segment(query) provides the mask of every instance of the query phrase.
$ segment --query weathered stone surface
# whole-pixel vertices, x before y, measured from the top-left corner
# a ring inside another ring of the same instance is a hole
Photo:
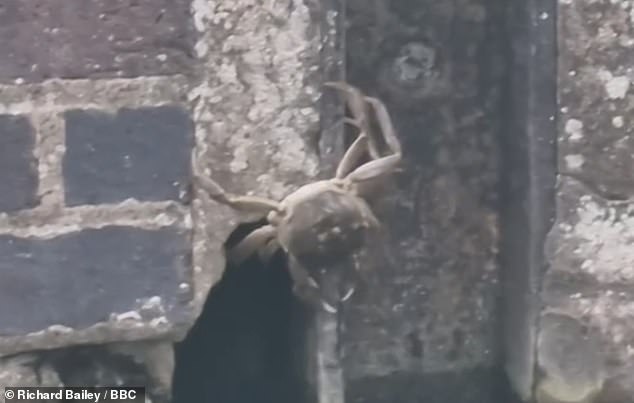
[[[497,205],[498,159],[497,139],[500,122],[497,118],[502,64],[500,58],[501,33],[491,28],[500,26],[502,3],[466,0],[458,7],[443,1],[373,2],[372,8],[364,1],[349,1],[348,80],[370,94],[384,100],[391,114],[404,150],[403,171],[377,199],[375,210],[384,226],[386,238],[369,247],[376,258],[363,263],[370,274],[365,292],[352,297],[357,301],[345,315],[346,333],[344,371],[350,387],[346,393],[357,401],[375,401],[375,396],[382,395],[381,401],[424,401],[494,402],[496,377],[473,378],[477,367],[483,374],[494,370],[499,352],[496,296],[499,292],[497,260],[498,226]],[[416,379],[418,385],[448,385],[455,390],[471,390],[475,393],[455,394],[455,400],[442,400],[441,388],[430,394],[412,385],[410,393],[403,392],[404,380]],[[476,394],[475,389],[490,391]]]
[[[298,0],[263,3],[257,0],[205,0],[192,2],[195,27],[201,33],[194,49],[201,62],[200,79],[189,95],[196,127],[196,158],[199,172],[212,178],[234,194],[251,194],[280,199],[301,184],[311,181],[319,174],[319,153],[317,149],[320,128],[319,107],[321,78],[320,63],[322,18],[333,18],[320,9],[322,2]],[[296,393],[289,386],[288,378],[278,381],[279,371],[267,369],[265,377],[260,373],[264,361],[276,366],[280,356],[277,349],[262,348],[262,339],[256,331],[246,331],[223,327],[227,332],[218,332],[217,321],[210,322],[198,321],[202,328],[209,326],[208,331],[218,343],[201,336],[203,351],[193,346],[183,347],[183,362],[190,362],[197,367],[211,366],[210,372],[185,372],[179,401],[188,402],[210,393],[210,400],[239,401],[240,394],[250,396],[249,401],[262,400],[271,390],[280,392],[272,401],[283,402],[283,396]],[[201,309],[211,287],[219,281],[225,269],[224,243],[240,221],[251,221],[255,216],[242,215],[209,199],[200,189],[196,189],[196,196],[192,204],[196,310]],[[233,310],[216,312],[233,327],[252,326],[267,333],[278,334],[279,327],[267,322],[262,324],[263,315],[251,315],[247,321],[237,315],[226,315],[244,305],[266,310],[267,305],[247,297],[227,305]],[[262,354],[269,358],[272,350],[274,357],[254,362],[253,358]],[[289,353],[288,346],[285,342],[280,355]],[[190,335],[196,340],[201,335],[194,330]],[[240,373],[240,377],[228,376],[229,371]],[[281,339],[277,338],[271,342],[277,346]],[[301,371],[295,371],[291,376],[301,375]],[[234,297],[242,296],[242,289]],[[292,403],[301,400],[289,398]]]
[[[33,152],[35,141],[35,134],[27,116],[0,115],[0,212],[31,208],[37,203],[37,190],[38,178],[37,167]]]
[[[558,196],[557,221],[550,234],[546,255],[551,265],[549,273],[553,275],[565,273],[573,276],[579,281],[585,281],[585,285],[605,285],[620,288],[628,284],[634,284],[634,203],[628,202],[608,201],[595,194],[588,188],[574,179],[563,177],[559,181]],[[583,283],[577,285],[579,292],[583,291]]]
[[[559,20],[558,93],[560,116],[558,124],[559,180],[557,188],[557,219],[546,243],[546,257],[549,265],[544,277],[542,298],[547,310],[564,311],[599,333],[600,358],[595,358],[602,370],[601,389],[596,400],[607,403],[634,402],[634,326],[634,231],[634,203],[634,145],[631,134],[634,124],[627,119],[632,113],[633,97],[630,90],[633,60],[631,49],[634,44],[634,28],[631,23],[634,3],[585,0],[573,1],[559,1]],[[597,392],[596,382],[591,380],[579,386],[577,373],[561,375],[560,385],[578,385],[573,389]],[[583,395],[568,398],[573,402],[585,402]]]
[[[168,341],[152,340],[145,341],[71,347],[40,351],[33,355],[38,367],[48,369],[57,375],[59,386],[91,387],[116,386],[136,386],[143,385],[146,389],[146,401],[152,403],[166,403],[170,402],[171,371],[173,370],[173,354],[172,343]],[[11,383],[12,386],[20,384]]]
[[[115,203],[130,198],[142,201],[178,200],[189,180],[191,149],[193,145],[193,126],[187,113],[179,107],[164,106],[152,108],[121,109],[114,115],[96,110],[73,110],[65,113],[66,125],[66,151],[63,162],[66,205],[71,205]]]
[[[98,229],[88,229],[48,239],[20,238],[9,235],[0,235],[0,353],[6,353],[25,348],[58,347],[76,342],[72,332],[80,332],[100,324],[111,330],[119,326],[150,330],[159,335],[167,328],[181,325],[189,319],[189,303],[191,298],[190,246],[188,232],[170,228],[151,231],[128,227],[111,226]],[[94,343],[108,338],[96,333]],[[40,331],[51,331],[48,339],[42,334],[33,333]],[[36,342],[30,344],[31,335]],[[82,337],[81,342],[91,342]]]
[[[502,375],[499,371],[491,368],[487,369],[475,369],[442,373],[428,374],[423,377],[415,373],[396,373],[386,377],[370,377],[351,381],[348,387],[346,403],[418,403],[422,402],[429,403],[465,402],[484,403],[512,403],[505,399],[501,400],[502,392],[495,386]]]
[[[538,363],[541,375],[537,385],[536,398],[538,403],[555,403],[560,402],[591,403],[603,387],[604,379],[604,372],[601,347],[599,335],[583,323],[581,319],[562,312],[544,312],[540,319],[540,327],[538,339]]]
[[[190,70],[193,39],[191,33],[189,13],[190,0],[104,0],[94,1],[70,0],[38,0],[29,2],[4,1],[0,6],[0,52],[3,56],[0,60],[0,82],[7,82],[16,80],[37,81],[53,77],[67,78],[98,77],[134,77],[142,75],[159,75],[181,73]]]
[[[630,89],[634,74],[632,67],[634,63],[634,26],[631,21],[634,5],[630,2],[599,1],[587,0],[573,1],[560,1],[559,27],[559,97],[561,116],[559,120],[560,171],[582,181],[594,191],[608,198],[626,199],[634,196],[634,122],[631,118],[634,112],[634,94]]]
[[[143,367],[148,380],[147,385],[149,394],[165,397],[168,402],[172,392],[172,381],[175,364],[174,349],[174,345],[168,341],[163,341],[149,340],[135,343],[116,343],[105,347],[112,353],[128,356],[137,364]]]
[[[0,387],[12,386],[35,387],[55,387],[63,385],[58,374],[52,366],[46,363],[40,362],[39,357],[35,354],[21,354],[8,357],[4,357],[0,358]],[[5,403],[4,389],[0,395],[0,403]]]
[[[608,201],[593,193],[591,189],[574,179],[563,177],[559,180],[558,193],[557,221],[548,237],[546,253],[550,268],[545,277],[543,293],[544,302],[547,307],[566,311],[598,330],[601,337],[601,360],[605,368],[603,377],[605,382],[602,395],[614,395],[619,390],[634,390],[634,321],[634,204],[630,202]],[[624,403],[632,400],[616,400]]]
[[[221,2],[206,0],[194,2],[192,7],[195,26],[200,33],[195,49],[201,64],[201,79],[189,94],[196,126],[197,159],[199,172],[210,177],[234,194],[251,194],[280,199],[298,186],[314,179],[319,173],[319,154],[315,146],[319,135],[320,62],[321,38],[319,28],[322,16],[318,10],[320,3],[301,0],[268,3],[265,7],[257,0],[225,0]],[[224,270],[224,243],[239,221],[253,220],[254,216],[242,215],[213,201],[197,190],[192,207],[194,218],[194,262],[196,281],[196,310],[201,309],[211,286],[219,280]]]

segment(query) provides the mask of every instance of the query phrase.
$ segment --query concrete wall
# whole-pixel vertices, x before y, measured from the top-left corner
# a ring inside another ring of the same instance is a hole
[[[609,402],[634,402],[634,218],[634,141],[631,134],[632,95],[630,88],[634,58],[631,48],[634,43],[634,5],[630,2],[560,1],[558,21],[558,173],[556,203],[556,218],[546,244],[546,259],[550,267],[543,280],[542,296],[545,306],[538,346],[538,360],[546,375],[538,386],[538,391],[556,398],[575,396],[571,401],[581,401],[584,394],[600,393],[599,400]]]
[[[120,377],[150,385],[153,401],[168,401],[174,364],[172,342],[181,340],[201,313],[209,290],[221,280],[225,269],[223,244],[240,223],[256,220],[215,203],[190,185],[193,153],[201,171],[235,194],[251,193],[279,199],[300,184],[330,175],[344,148],[339,103],[320,88],[323,80],[344,78],[386,101],[405,151],[403,170],[373,206],[384,225],[383,237],[365,258],[367,281],[341,317],[344,356],[338,360],[330,321],[313,326],[312,358],[318,362],[318,394],[352,402],[500,402],[504,367],[514,391],[526,401],[628,403],[634,395],[634,337],[632,300],[634,163],[630,121],[634,3],[624,0],[430,1],[390,1],[121,0],[107,1],[51,0],[0,4],[0,220],[0,385],[100,384]]]
[[[5,2],[0,9],[0,160],[0,355],[92,343],[131,342],[152,338],[165,340],[166,351],[161,353],[163,372],[171,372],[171,341],[181,339],[199,315],[210,287],[220,279],[224,270],[223,243],[243,217],[193,192],[190,185],[192,153],[196,154],[200,169],[234,192],[280,198],[294,186],[319,174],[319,108],[323,10],[315,2],[203,1],[65,1]],[[40,356],[23,356],[2,359],[0,384],[38,384],[28,365]],[[137,355],[151,347],[144,343],[126,345]],[[41,383],[60,383],[52,368]],[[169,387],[171,375],[155,381]]]
[[[366,264],[370,273],[366,293],[354,300],[347,314],[345,372],[349,402],[497,402],[503,378],[498,371],[501,352],[498,329],[499,266],[497,261],[498,231],[500,139],[502,123],[500,116],[506,67],[504,57],[504,1],[378,1],[348,1],[347,76],[349,81],[384,100],[390,112],[404,149],[403,170],[385,192],[388,196],[377,201],[376,209],[385,227],[383,238]]]
[[[523,3],[512,12],[516,35],[513,44],[513,128],[519,139],[508,148],[507,198],[511,201],[505,215],[503,231],[503,255],[506,291],[505,311],[506,367],[515,390],[527,401],[535,399],[539,402],[629,402],[634,400],[634,377],[632,351],[631,275],[634,249],[631,234],[633,146],[627,116],[630,109],[632,3],[621,1],[537,1]]]

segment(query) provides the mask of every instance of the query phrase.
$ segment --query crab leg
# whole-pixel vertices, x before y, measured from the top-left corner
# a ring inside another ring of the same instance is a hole
[[[360,134],[347,150],[338,165],[335,176],[337,178],[343,178],[351,172],[360,159],[368,149],[368,138],[362,131]]]
[[[345,96],[347,106],[353,118],[345,118],[344,122],[352,125],[358,128],[360,132],[359,136],[368,135],[370,134],[370,126],[367,118],[368,106],[363,93],[358,89],[344,82],[325,82],[324,86],[333,88],[343,92]],[[374,142],[370,140],[367,145],[367,149],[373,159],[379,158],[380,154]]]
[[[310,275],[305,267],[291,254],[288,258],[289,270],[293,283],[293,292],[299,297],[311,303],[319,305],[329,313],[336,313],[337,309],[321,299],[319,293],[319,284]]]
[[[236,196],[228,193],[218,184],[214,181],[204,176],[200,175],[194,174],[195,181],[209,196],[211,198],[220,203],[228,205],[236,210],[252,212],[259,212],[265,214],[271,211],[279,211],[280,207],[279,202],[265,198],[254,196]]]
[[[371,105],[384,138],[387,145],[391,150],[393,154],[383,157],[377,158],[362,165],[346,176],[355,186],[359,192],[363,193],[368,184],[371,185],[375,182],[380,181],[382,178],[395,172],[401,161],[402,155],[401,145],[395,133],[392,121],[384,104],[376,98],[370,97],[364,97],[365,102]]]
[[[373,108],[382,133],[387,144],[390,148],[394,155],[398,155],[400,157],[402,152],[400,143],[396,135],[396,131],[394,127],[390,116],[384,104],[379,99],[372,97],[365,97],[365,99]]]
[[[272,239],[275,237],[275,228],[269,224],[256,229],[248,235],[235,246],[231,248],[227,251],[227,260],[237,265],[241,264],[248,258],[258,251]]]

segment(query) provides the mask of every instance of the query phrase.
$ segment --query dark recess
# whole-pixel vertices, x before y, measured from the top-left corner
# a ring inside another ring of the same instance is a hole
[[[308,388],[304,381],[305,322],[304,307],[292,294],[290,280],[286,268],[286,258],[279,252],[267,266],[254,257],[240,266],[227,266],[222,280],[211,290],[201,315],[184,341],[176,346],[176,365],[173,388],[173,403],[305,403]],[[227,247],[233,245],[263,222],[241,225],[227,240]]]
[[[403,142],[408,175],[421,177],[422,186],[431,194],[433,181],[455,170],[459,185],[445,190],[458,200],[458,211],[474,222],[484,222],[481,205],[499,212],[501,253],[499,268],[502,285],[478,290],[483,298],[490,291],[496,298],[496,321],[487,324],[497,358],[495,367],[472,372],[427,374],[404,373],[378,379],[356,380],[349,384],[351,401],[365,401],[372,395],[372,402],[433,402],[437,401],[509,403],[514,401],[503,365],[511,359],[513,366],[526,368],[525,358],[531,356],[529,341],[525,337],[530,331],[539,300],[537,283],[543,266],[541,248],[553,214],[553,194],[555,174],[556,58],[556,3],[552,0],[515,1],[511,0],[479,1],[372,0],[347,0],[348,30],[346,37],[348,81],[385,100]],[[455,220],[444,226],[439,225],[442,201],[432,200],[424,209],[427,216],[426,230],[435,234],[428,242],[427,260],[444,248],[449,249],[473,239],[486,240],[486,232],[472,224],[476,231],[455,243],[452,235],[468,227],[469,223]],[[482,258],[475,253],[454,265],[460,268],[461,282],[481,268]],[[419,345],[429,337],[411,332],[405,339],[413,356],[425,360],[425,349]],[[465,338],[474,335],[457,328],[453,333],[455,344],[461,347]],[[380,67],[399,59],[403,61],[397,74]],[[467,121],[470,111],[481,112],[484,118],[474,126]],[[462,253],[456,247],[453,252],[439,258],[439,262],[447,263]],[[467,293],[477,286],[475,277],[462,296],[466,301],[478,296]],[[402,189],[396,200],[407,200],[409,184],[399,183]],[[395,217],[389,226],[411,231]],[[444,150],[451,157],[447,165],[437,158]],[[447,360],[458,358],[466,352],[453,349]],[[469,10],[485,10],[486,18],[478,17]],[[401,208],[398,216],[407,218],[407,209]],[[434,265],[421,269],[432,274]],[[433,273],[428,282],[433,290]]]

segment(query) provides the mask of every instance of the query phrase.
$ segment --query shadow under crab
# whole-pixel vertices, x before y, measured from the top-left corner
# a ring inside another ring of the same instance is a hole
[[[306,301],[320,305],[330,312],[336,312],[334,306],[352,296],[358,274],[357,264],[341,265],[365,245],[368,232],[379,228],[379,223],[364,198],[372,195],[374,189],[396,171],[401,161],[401,148],[386,107],[380,100],[363,95],[357,88],[341,82],[328,82],[326,86],[343,92],[351,116],[345,122],[358,129],[359,133],[339,163],[334,178],[303,185],[279,202],[261,197],[231,195],[212,179],[195,174],[196,183],[214,200],[242,211],[259,212],[267,216],[267,224],[255,230],[233,248],[227,251],[227,258],[234,264],[238,264],[257,252],[265,262],[280,248],[287,254],[296,295]],[[335,285],[319,283],[325,271],[331,270],[355,271],[340,273],[346,289],[338,290],[340,284]],[[382,156],[379,150],[381,143],[390,148],[390,154]],[[371,125],[371,118],[377,123],[381,138]],[[359,163],[368,154],[371,161]],[[199,170],[194,165],[194,173]]]

